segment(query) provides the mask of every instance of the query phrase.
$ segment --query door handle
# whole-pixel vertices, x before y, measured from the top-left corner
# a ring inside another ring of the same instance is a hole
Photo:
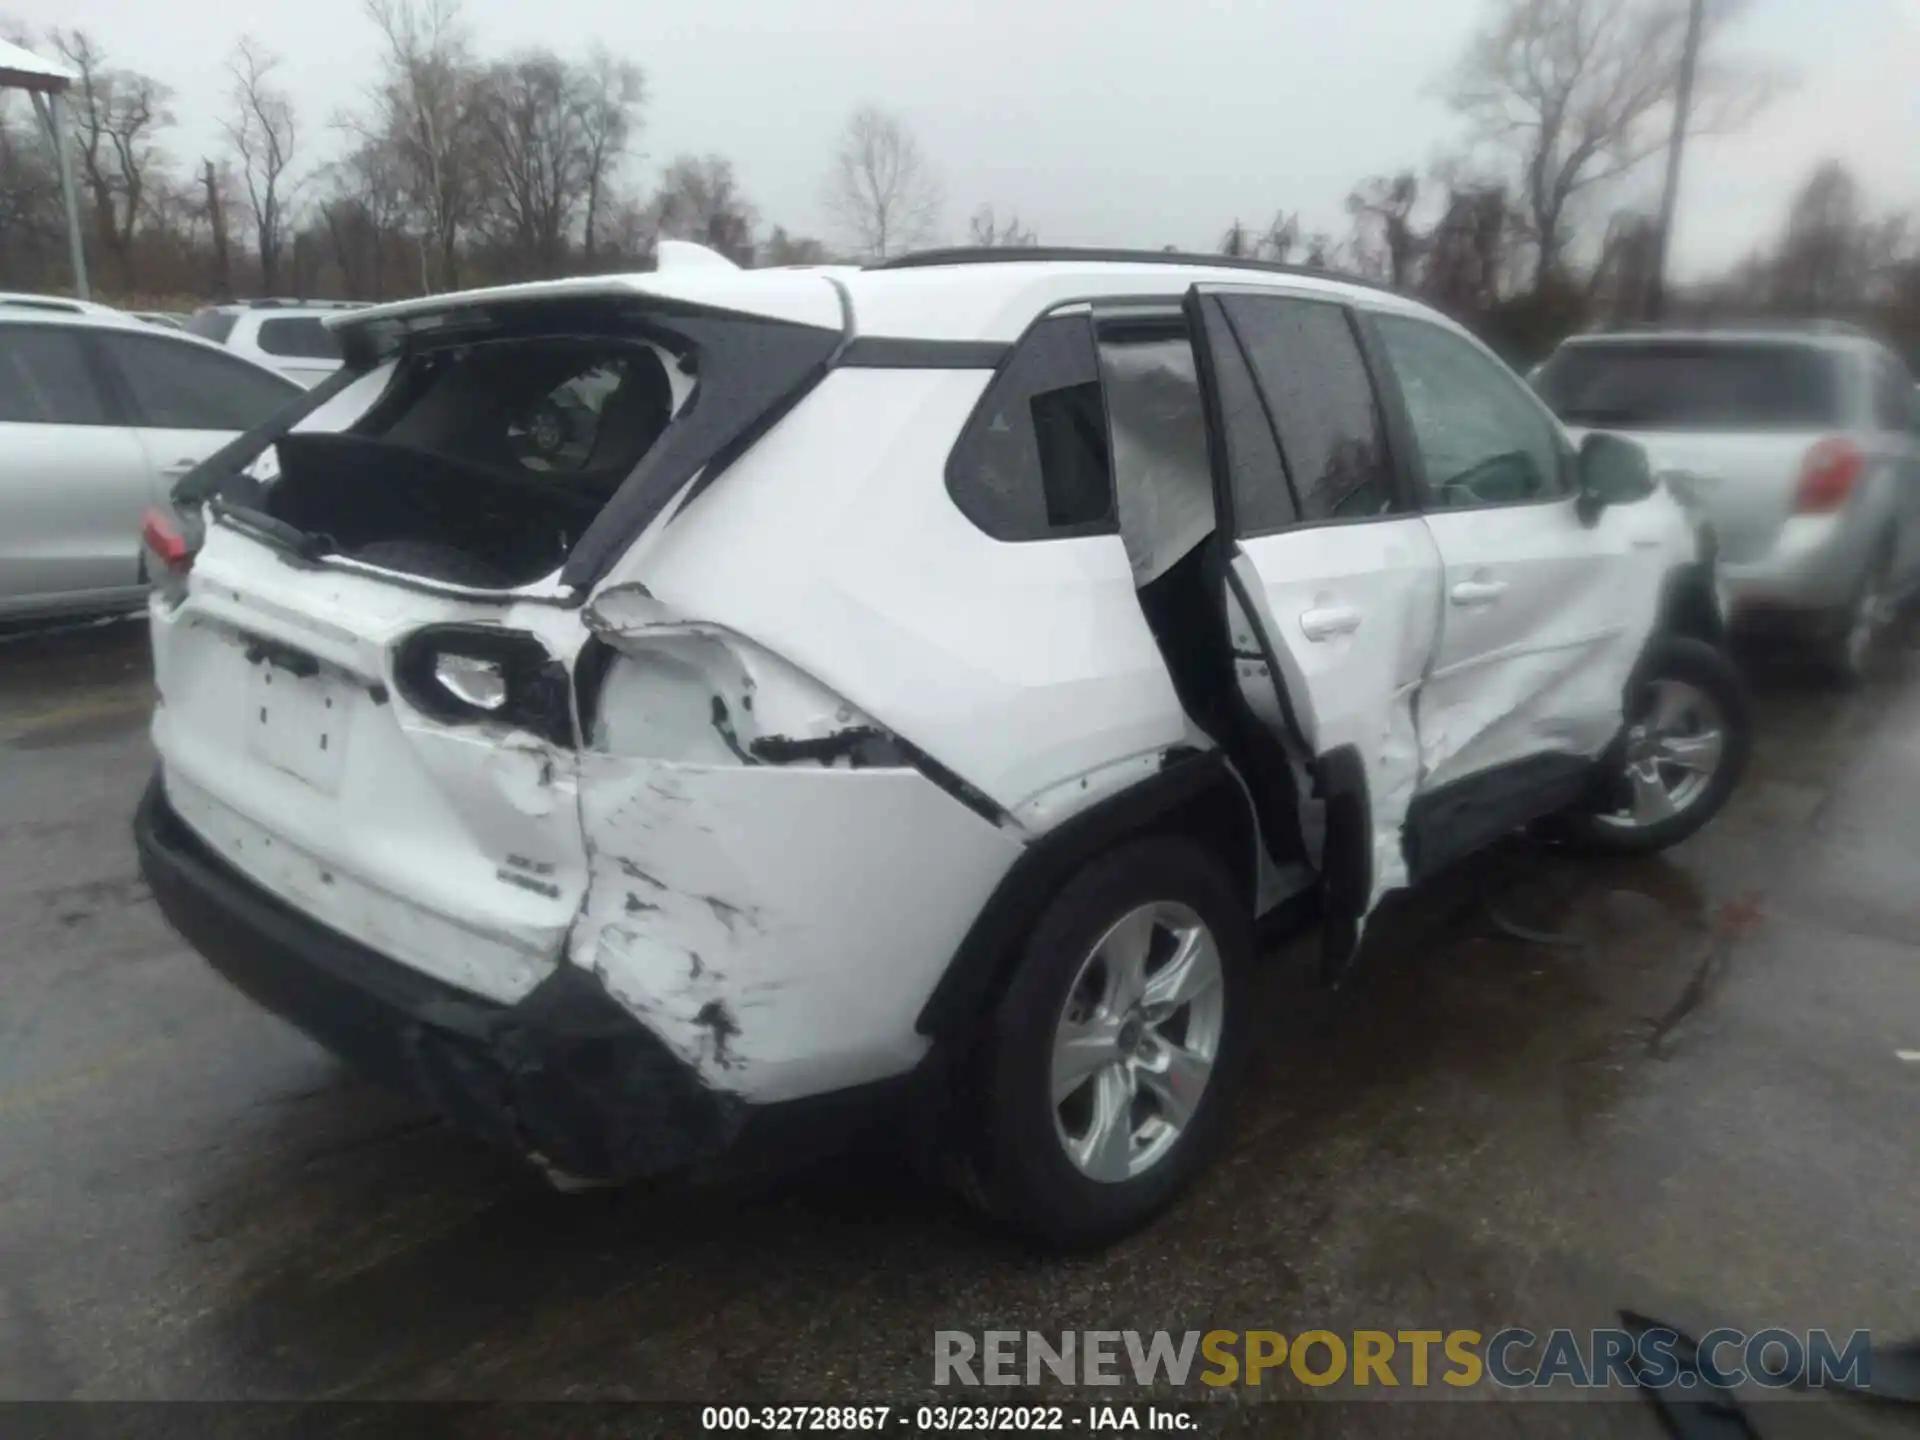
[[[1301,612],[1299,621],[1302,632],[1309,641],[1321,642],[1340,635],[1351,634],[1361,626],[1362,618],[1361,613],[1347,606],[1336,605],[1312,608]]]
[[[1471,580],[1458,583],[1451,588],[1451,600],[1455,605],[1464,606],[1488,605],[1498,602],[1508,589],[1508,582],[1496,580],[1477,581]]]

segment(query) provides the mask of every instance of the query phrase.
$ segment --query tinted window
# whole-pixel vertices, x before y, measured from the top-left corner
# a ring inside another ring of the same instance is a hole
[[[1088,319],[1076,316],[1043,320],[1032,329],[996,375],[955,446],[947,468],[948,489],[958,507],[987,534],[1009,542],[1114,530],[1112,489],[1098,364]]]
[[[335,337],[318,317],[281,317],[261,320],[257,341],[263,352],[276,356],[338,361],[341,357],[340,348]]]
[[[234,314],[211,309],[202,309],[189,318],[184,327],[191,334],[224,344],[234,328],[237,318]]]
[[[1255,385],[1238,344],[1227,331],[1216,346],[1213,361],[1215,389],[1229,457],[1235,528],[1242,535],[1270,533],[1298,522],[1299,515],[1266,406]]]
[[[1841,392],[1834,356],[1812,346],[1762,342],[1650,340],[1566,345],[1545,366],[1536,385],[1541,396],[1569,423],[1632,429],[1785,430],[1824,427],[1840,422]]]
[[[141,425],[156,428],[242,432],[264,421],[299,394],[299,388],[259,368],[198,345],[164,338],[115,334],[101,336],[121,374]]]
[[[1459,336],[1425,322],[1383,315],[1374,318],[1407,410],[1432,502],[1453,508],[1553,499],[1561,494],[1562,445],[1551,422],[1511,370]]]
[[[1279,449],[1301,521],[1352,518],[1380,514],[1392,508],[1392,486],[1372,386],[1345,310],[1331,303],[1277,297],[1233,295],[1221,301],[1278,430]],[[1273,500],[1249,495],[1255,513],[1276,514]],[[1251,528],[1245,512],[1236,518],[1243,534]],[[1236,507],[1245,510],[1236,491]]]
[[[1183,322],[1103,322],[1099,328],[1099,346],[1111,438],[1113,482],[1121,531],[1138,585],[1145,585],[1164,573],[1214,529],[1215,515],[1205,422],[1192,346]]]
[[[0,422],[54,424],[108,424],[101,397],[93,381],[79,338],[73,331],[51,326],[0,326]]]

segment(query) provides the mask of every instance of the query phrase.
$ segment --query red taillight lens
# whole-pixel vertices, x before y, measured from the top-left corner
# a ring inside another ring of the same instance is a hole
[[[180,574],[190,569],[193,557],[187,540],[174,520],[155,507],[144,512],[142,523],[142,541],[149,553],[169,572]]]
[[[1816,443],[1808,452],[1804,460],[1794,508],[1796,513],[1807,514],[1832,513],[1845,504],[1864,467],[1864,456],[1854,444],[1842,438],[1829,438]]]

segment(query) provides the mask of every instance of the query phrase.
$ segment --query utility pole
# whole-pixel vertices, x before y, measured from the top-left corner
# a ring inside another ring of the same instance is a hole
[[[1703,27],[1705,0],[1689,0],[1689,15],[1679,72],[1653,268],[1647,298],[1647,318],[1656,321],[1662,319],[1666,295],[1666,272],[1677,203],[1680,175]]]

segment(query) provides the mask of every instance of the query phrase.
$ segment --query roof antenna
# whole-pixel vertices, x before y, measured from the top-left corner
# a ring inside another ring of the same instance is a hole
[[[656,272],[705,270],[716,271],[738,271],[740,267],[724,255],[709,247],[693,242],[665,239],[656,242]]]

